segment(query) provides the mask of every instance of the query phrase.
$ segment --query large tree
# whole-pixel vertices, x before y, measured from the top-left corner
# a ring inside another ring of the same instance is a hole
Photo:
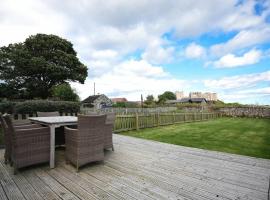
[[[159,95],[158,96],[158,102],[162,104],[163,103],[167,100],[175,100],[176,99],[176,95],[172,92],[168,91],[164,92],[163,94]]]
[[[29,99],[36,98],[46,98],[51,96],[51,88],[54,86],[65,83],[68,81],[76,81],[83,83],[87,76],[87,67],[78,60],[77,54],[73,47],[72,43],[64,39],[54,35],[39,34],[26,38],[25,42],[12,44],[0,48],[0,80],[3,80],[0,84],[0,98],[9,95],[8,98],[25,98]],[[2,92],[4,91],[9,91],[12,95]]]

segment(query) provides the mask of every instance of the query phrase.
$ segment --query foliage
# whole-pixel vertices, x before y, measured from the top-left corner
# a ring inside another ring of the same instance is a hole
[[[66,83],[62,84],[56,86],[53,86],[52,91],[52,97],[57,100],[68,101],[79,101],[79,97],[74,89],[71,88],[70,84]]]
[[[187,108],[201,108],[202,106],[202,104],[192,103],[180,103],[176,104],[176,105],[178,109]]]
[[[14,103],[6,101],[2,101],[4,102],[0,102],[0,112],[3,113],[12,113],[13,111],[13,109]]]
[[[0,79],[4,81],[4,82],[0,84],[0,92],[1,97],[6,97],[10,99],[21,99],[46,98],[50,96],[50,90],[53,86],[61,84],[67,81],[77,81],[83,84],[87,74],[87,67],[80,62],[74,49],[72,43],[55,35],[37,34],[26,39],[25,42],[12,44],[0,48]]]
[[[134,102],[118,102],[114,104],[113,103],[112,107],[127,108],[138,108],[139,107],[138,103]]]
[[[120,132],[121,134],[158,141],[168,143],[192,147],[212,150],[231,153],[245,155],[270,159],[270,119],[239,118],[222,118],[209,121],[164,126],[155,128],[144,129],[137,131]]]
[[[146,106],[147,107],[151,107],[155,106],[156,102],[155,103],[154,96],[153,95],[149,95],[146,97],[146,101],[145,99],[144,103]]]
[[[72,113],[79,112],[80,108],[80,104],[79,102],[63,101],[58,101],[38,100],[32,100],[30,101],[20,102],[15,104],[14,111],[15,113],[24,114],[28,114],[35,113],[38,111],[48,112],[51,111],[58,111],[61,113],[65,112],[66,113]]]
[[[158,95],[158,103],[161,104],[165,103],[166,100],[176,100],[176,96],[173,92],[167,91],[166,92],[162,93],[164,94]]]

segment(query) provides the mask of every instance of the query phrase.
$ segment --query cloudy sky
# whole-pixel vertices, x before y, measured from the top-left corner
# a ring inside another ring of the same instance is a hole
[[[88,76],[84,85],[72,83],[82,99],[93,94],[93,83],[96,82],[96,92],[105,94],[110,97],[125,97],[129,100],[140,100],[140,95],[159,94],[167,90],[172,91],[184,91],[187,95],[190,91],[217,92],[220,99],[226,102],[234,102],[264,104],[270,104],[270,0],[255,1],[235,0],[128,0],[67,0],[63,1],[49,0],[0,0],[0,46],[23,41],[29,36],[38,33],[55,34],[71,41],[82,62],[88,66]]]

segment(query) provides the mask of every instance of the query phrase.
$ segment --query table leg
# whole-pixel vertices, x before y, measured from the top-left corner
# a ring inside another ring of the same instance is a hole
[[[50,168],[54,168],[55,166],[55,127],[56,126],[52,125],[50,127]]]

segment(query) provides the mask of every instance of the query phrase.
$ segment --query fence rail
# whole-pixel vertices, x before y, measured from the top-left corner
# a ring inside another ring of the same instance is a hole
[[[114,131],[117,132],[132,130],[137,130],[145,128],[149,128],[154,127],[174,124],[191,122],[202,121],[213,119],[221,117],[221,113],[154,113],[142,114],[135,113],[137,114],[117,114],[116,116],[116,120],[114,126]],[[28,117],[36,117],[36,114],[28,115],[30,114],[21,115],[23,114],[18,114],[16,115],[12,115],[12,118],[17,121],[22,121],[27,120]],[[78,114],[76,113],[63,113],[60,115],[69,116],[75,116]]]
[[[143,113],[145,114],[152,113],[158,113],[163,112],[161,113],[168,112],[172,112],[177,110],[177,107],[158,107],[154,108],[103,108],[99,109],[89,108],[80,108],[81,112],[86,114],[90,112],[90,113],[92,112],[109,113],[125,114]]]
[[[169,113],[163,114],[165,113],[159,113],[157,114],[144,114],[122,115],[117,115],[114,127],[114,131],[117,132],[132,130],[137,130],[141,129],[146,128],[161,126],[174,124],[191,122],[202,121],[213,119],[221,117],[221,113]]]

